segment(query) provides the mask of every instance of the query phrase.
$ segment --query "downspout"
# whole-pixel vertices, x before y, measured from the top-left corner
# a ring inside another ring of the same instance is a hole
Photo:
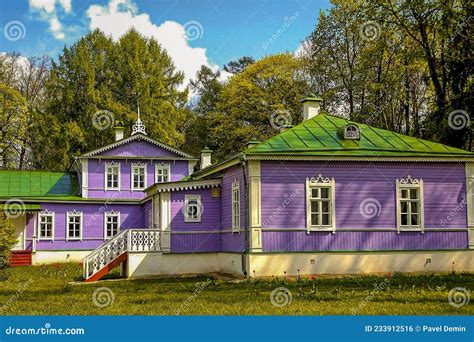
[[[246,224],[244,231],[245,236],[244,237],[244,249],[242,255],[242,273],[248,278],[247,262],[249,249],[249,228],[250,230],[249,207],[250,201],[249,194],[248,177],[246,169],[246,158],[245,153],[242,158],[242,165],[244,185],[244,200],[245,204],[244,217],[244,221]]]

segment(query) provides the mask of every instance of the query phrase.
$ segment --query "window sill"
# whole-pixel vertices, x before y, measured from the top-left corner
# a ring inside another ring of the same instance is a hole
[[[419,232],[424,233],[424,228],[422,227],[398,227],[397,230],[398,233],[403,232]]]
[[[333,234],[336,230],[336,228],[334,227],[310,227],[306,229],[308,234],[312,232],[333,232]]]

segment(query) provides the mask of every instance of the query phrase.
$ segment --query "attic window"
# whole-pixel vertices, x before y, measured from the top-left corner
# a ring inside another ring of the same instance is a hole
[[[359,129],[356,125],[350,124],[346,126],[344,130],[344,139],[355,140],[361,139],[360,138],[360,133]]]

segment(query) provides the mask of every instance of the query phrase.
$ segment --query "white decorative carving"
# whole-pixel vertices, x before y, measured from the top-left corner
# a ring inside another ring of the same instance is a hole
[[[422,183],[423,179],[422,178],[418,179],[416,178],[412,178],[411,175],[409,175],[405,178],[397,179],[397,183],[398,182],[401,184],[418,184]]]
[[[323,175],[322,174],[318,174],[318,175],[315,179],[314,177],[308,178],[306,179],[308,180],[312,183],[329,183],[333,180],[327,177],[323,177]]]
[[[132,163],[132,167],[145,167],[148,165],[144,162],[135,162],[137,163]]]
[[[75,208],[73,211],[68,211],[67,214],[70,215],[75,216],[80,215],[83,213],[79,211],[78,212]]]
[[[132,131],[131,135],[137,134],[138,133],[142,134],[147,135],[146,131],[145,130],[145,126],[141,120],[140,117],[140,111],[138,107],[138,117],[136,122],[135,123],[132,127]]]
[[[42,215],[52,215],[53,213],[53,212],[47,209],[45,209],[39,213]]]
[[[127,229],[116,235],[93,251],[91,254],[84,258],[83,267],[83,275],[86,280],[98,272],[108,264],[124,253],[134,251],[161,251],[161,239],[159,230],[149,229]]]
[[[111,162],[106,162],[105,165],[107,166],[114,167],[118,167],[120,165],[119,162],[113,161],[109,161]]]
[[[111,215],[118,215],[119,213],[118,211],[112,210],[110,211],[108,211],[104,214]]]

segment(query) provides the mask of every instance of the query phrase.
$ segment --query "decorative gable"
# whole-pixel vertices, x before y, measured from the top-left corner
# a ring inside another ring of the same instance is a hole
[[[138,132],[137,134],[133,135],[126,139],[121,140],[90,152],[83,154],[82,157],[103,156],[126,157],[138,157],[151,158],[158,157],[183,158],[196,159],[193,156],[150,138]]]

